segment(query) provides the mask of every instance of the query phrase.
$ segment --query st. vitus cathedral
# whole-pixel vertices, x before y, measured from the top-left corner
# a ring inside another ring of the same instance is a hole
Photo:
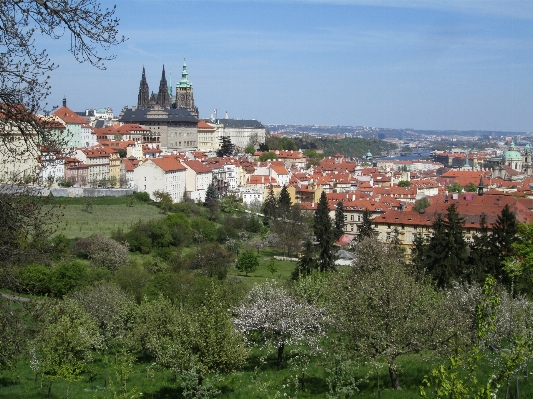
[[[142,109],[150,109],[155,107],[156,105],[162,108],[184,108],[188,110],[192,116],[199,118],[198,108],[194,105],[193,86],[188,77],[185,60],[184,60],[181,80],[176,85],[175,95],[173,95],[172,88],[172,82],[170,76],[170,83],[167,84],[164,65],[162,72],[162,76],[160,81],[159,90],[157,95],[153,92],[150,94],[145,72],[145,68],[143,66],[142,77],[140,83],[138,98],[137,108]]]

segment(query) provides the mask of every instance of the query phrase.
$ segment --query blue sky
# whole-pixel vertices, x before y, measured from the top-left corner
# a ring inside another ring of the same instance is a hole
[[[59,68],[52,75],[52,93],[48,100],[51,105],[60,104],[64,94],[71,109],[78,111],[88,108],[112,107],[117,115],[123,106],[136,106],[140,77],[144,65],[151,91],[157,92],[163,63],[174,84],[179,80],[184,56],[201,117],[208,117],[216,108],[220,117],[227,111],[231,118],[257,119],[266,124],[295,124],[358,125],[395,128],[521,131],[533,131],[533,1],[501,0],[422,1],[406,0],[282,1],[118,0],[114,2],[102,1],[103,6],[117,5],[121,33],[130,39],[114,50],[118,58],[107,63],[107,70],[103,71],[76,62],[68,52],[69,36],[55,42],[47,41],[46,47]]]

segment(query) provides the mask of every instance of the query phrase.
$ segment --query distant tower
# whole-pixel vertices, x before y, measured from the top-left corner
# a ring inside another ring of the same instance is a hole
[[[170,96],[170,100],[171,104],[173,102],[172,85],[172,76],[171,72],[170,72],[168,88],[169,98]]]
[[[143,66],[142,76],[140,84],[139,92],[138,97],[138,102],[137,107],[142,109],[143,108],[148,108],[148,104],[150,99],[149,89],[147,84],[145,72],[145,68]]]
[[[532,169],[531,150],[530,145],[531,144],[527,143],[524,150],[524,154],[523,171],[526,176],[531,176],[532,174]]]
[[[157,104],[163,108],[169,108],[170,106],[170,97],[168,91],[168,87],[166,79],[164,66],[163,64],[162,76],[160,81],[160,85],[159,90],[157,97]]]
[[[469,156],[469,152],[470,151],[466,150],[465,155],[465,162],[464,167],[467,168],[469,167],[469,162],[468,158]]]
[[[478,187],[478,195],[481,196],[483,195],[484,191],[483,175],[480,176],[480,181]]]
[[[199,116],[198,109],[194,103],[193,91],[193,87],[192,83],[188,79],[188,72],[187,74],[185,59],[184,60],[181,80],[177,83],[176,88],[176,108],[185,108],[194,116],[198,118]]]

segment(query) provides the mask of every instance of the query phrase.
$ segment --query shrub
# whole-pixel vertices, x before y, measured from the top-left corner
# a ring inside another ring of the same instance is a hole
[[[238,261],[236,267],[240,272],[244,272],[246,276],[251,272],[255,271],[259,265],[259,261],[257,256],[252,251],[248,250],[244,250],[240,256],[239,255]]]
[[[45,295],[51,293],[50,283],[51,281],[52,270],[49,268],[42,265],[27,265],[22,271],[19,279],[25,290],[32,294],[37,295]]]
[[[61,297],[74,290],[75,289],[80,288],[86,284],[87,277],[87,273],[85,265],[77,260],[73,262],[64,262],[54,267],[51,272],[50,279],[50,292],[57,296]]]
[[[116,271],[118,268],[126,263],[128,256],[129,248],[127,243],[121,244],[108,237],[101,235],[90,236],[88,240],[88,257],[94,266],[105,268],[111,271]]]
[[[147,203],[151,201],[150,195],[146,192],[138,192],[134,193],[134,198],[142,202]]]

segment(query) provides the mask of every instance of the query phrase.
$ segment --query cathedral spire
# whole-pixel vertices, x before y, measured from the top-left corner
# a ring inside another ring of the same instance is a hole
[[[169,108],[170,106],[170,97],[168,91],[168,87],[165,74],[165,69],[163,64],[162,75],[159,90],[157,97],[157,104],[161,106],[163,108]]]
[[[142,76],[139,89],[138,100],[138,105],[137,103],[138,108],[146,108],[148,107],[149,97],[149,90],[148,85],[146,79],[145,69],[143,65],[143,67]]]

